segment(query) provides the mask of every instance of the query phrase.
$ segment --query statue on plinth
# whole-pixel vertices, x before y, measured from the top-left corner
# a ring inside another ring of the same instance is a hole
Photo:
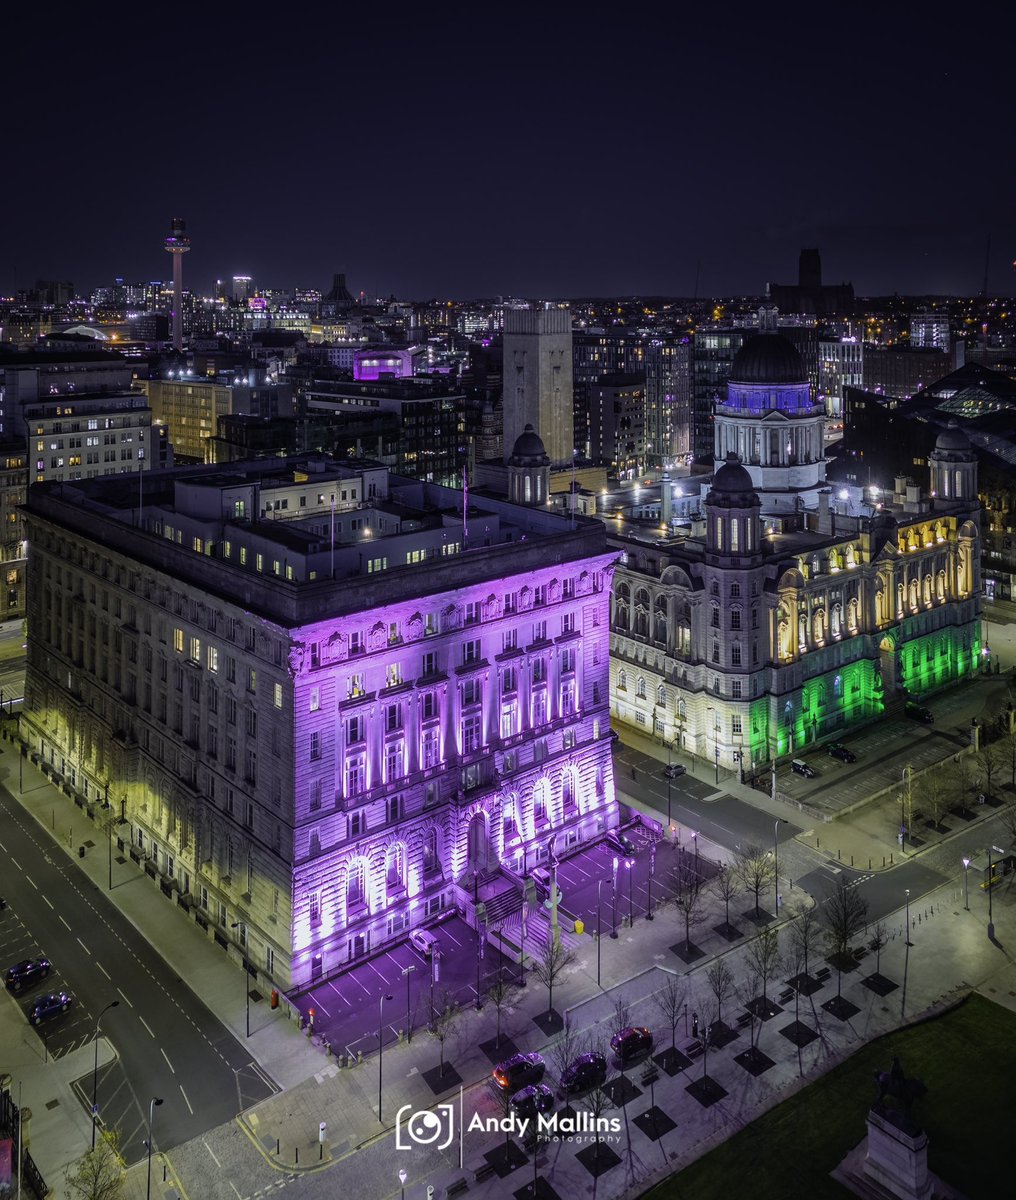
[[[875,1072],[874,1077],[879,1089],[871,1111],[880,1115],[901,1130],[913,1136],[920,1132],[920,1125],[912,1113],[914,1102],[926,1094],[927,1088],[920,1079],[906,1077],[898,1056],[894,1055],[889,1072]],[[890,1106],[889,1100],[895,1101],[895,1106]]]

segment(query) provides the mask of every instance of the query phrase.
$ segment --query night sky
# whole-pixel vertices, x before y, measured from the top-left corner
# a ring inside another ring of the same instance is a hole
[[[974,294],[982,287],[986,238],[991,231],[990,292],[1014,292],[1016,241],[1014,104],[1010,82],[1014,19],[1006,3],[929,6],[881,4],[710,5],[705,16],[684,5],[621,5],[610,18],[591,5],[416,5],[410,18],[395,4],[274,7],[233,4],[134,5],[27,6],[3,17],[5,119],[0,290],[32,286],[37,278],[71,279],[81,292],[121,275],[132,281],[171,277],[161,244],[172,215],[185,217],[194,247],[184,263],[186,284],[205,291],[217,277],[247,272],[265,287],[328,287],[333,272],[345,270],[351,291],[402,297],[692,295],[725,295],[762,292],[766,281],[795,282],[800,247],[820,247],[826,283],[851,279],[860,294],[932,292]]]

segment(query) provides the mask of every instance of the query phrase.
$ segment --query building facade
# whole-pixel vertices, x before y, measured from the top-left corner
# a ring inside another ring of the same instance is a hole
[[[26,551],[23,512],[27,489],[27,457],[23,442],[0,443],[0,526],[3,532],[0,541],[0,568],[3,572],[4,600],[0,607],[0,621],[21,618],[25,615]]]
[[[747,772],[864,720],[870,720],[976,670],[981,656],[979,534],[976,458],[965,435],[953,425],[942,431],[929,457],[930,483],[926,492],[905,481],[877,507],[866,507],[859,488],[852,504],[821,489],[815,508],[793,507],[784,518],[766,517],[758,466],[742,464],[732,447],[714,478],[700,517],[686,538],[661,541],[656,527],[609,540],[624,554],[615,576],[611,629],[611,703],[614,717],[716,765]],[[758,367],[752,389],[759,404],[755,419],[764,426],[767,413],[779,413],[790,370],[784,348],[773,338],[770,360],[758,359],[766,347],[745,345]],[[741,385],[731,382],[728,404],[744,409]],[[804,428],[810,431],[813,415],[802,409]],[[781,417],[779,445],[785,445],[785,423]]]
[[[574,445],[573,392],[573,354],[571,316],[567,309],[550,307],[539,309],[506,308],[504,313],[503,388],[503,447],[513,446],[529,423],[539,431],[553,467],[572,466]]]
[[[589,838],[617,821],[609,740],[609,594],[614,561],[601,523],[483,497],[472,498],[464,517],[461,493],[389,474],[381,466],[315,458],[160,472],[146,500],[141,528],[128,481],[100,480],[33,488],[28,505],[30,622],[23,734],[32,753],[91,808],[109,799],[117,838],[218,940],[241,947],[253,973],[282,988],[300,988],[453,907],[469,908],[475,880],[501,878],[521,892],[524,870],[557,847]]]

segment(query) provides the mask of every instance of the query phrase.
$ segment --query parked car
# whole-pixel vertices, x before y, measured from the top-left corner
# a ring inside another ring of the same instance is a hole
[[[539,1114],[549,1112],[553,1109],[554,1103],[553,1091],[546,1085],[541,1083],[529,1085],[521,1089],[512,1096],[509,1102],[511,1108],[520,1118],[533,1119]]]
[[[644,1027],[626,1027],[615,1034],[611,1040],[611,1048],[615,1053],[622,1066],[646,1055],[652,1052],[654,1041],[651,1031]]]
[[[426,957],[430,957],[433,953],[438,943],[437,937],[426,929],[419,928],[411,931],[409,938],[411,945]]]
[[[544,1060],[537,1052],[516,1054],[496,1065],[492,1073],[494,1080],[501,1088],[515,1092],[526,1086],[541,1083],[546,1069]]]
[[[669,779],[680,777],[687,771],[683,764],[671,763],[664,768],[664,776]]]
[[[934,713],[928,708],[912,702],[908,702],[905,707],[905,715],[910,718],[926,724],[930,724],[934,723]]]
[[[857,755],[848,748],[840,743],[831,743],[826,746],[826,753],[831,757],[845,763],[854,763]]]
[[[818,771],[802,759],[795,759],[790,763],[792,772],[806,778],[812,778],[817,777]]]
[[[606,1078],[607,1068],[606,1058],[602,1054],[595,1052],[589,1052],[581,1055],[572,1061],[562,1073],[560,1082],[562,1091],[567,1095],[586,1091],[603,1084]]]
[[[37,981],[47,977],[51,969],[51,965],[48,959],[41,956],[34,959],[25,959],[13,965],[7,970],[5,978],[7,988],[13,992],[18,992]]]
[[[38,1025],[43,1021],[69,1009],[73,1002],[70,996],[64,991],[48,994],[39,997],[28,1009],[28,1017],[31,1024]]]
[[[631,857],[635,856],[637,852],[637,848],[632,840],[619,830],[614,829],[608,832],[605,838],[605,845],[625,857]]]

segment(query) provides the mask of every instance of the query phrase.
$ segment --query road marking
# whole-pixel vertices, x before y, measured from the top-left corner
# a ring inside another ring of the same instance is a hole
[[[84,944],[79,936],[76,940],[77,940],[82,947],[86,954],[89,954],[88,947]]]
[[[71,928],[65,919],[62,915],[58,914],[60,921],[64,924],[66,928],[70,931]]]
[[[11,862],[20,872],[21,868],[20,863],[15,859],[11,856]]]
[[[122,989],[117,989],[119,995],[125,1000],[130,1007],[134,1007],[126,995],[123,993]]]
[[[386,985],[389,982],[387,978],[375,965],[373,961],[372,961],[367,964],[378,976]]]
[[[203,1144],[219,1170],[222,1170],[222,1165],[206,1141],[203,1139]]]
[[[52,909],[54,909],[54,906],[45,895],[42,898],[48,906]]]
[[[191,1115],[193,1115],[194,1111],[191,1105],[184,1089],[182,1085],[180,1085],[180,1090],[186,1104]]]
[[[315,998],[314,1005],[316,1009],[318,1009],[331,1019],[332,1014],[325,1006],[319,998]]]
[[[105,970],[100,963],[96,961],[95,966],[105,975],[107,979],[111,979],[111,976]]]
[[[143,1017],[139,1017],[139,1019],[142,1024],[153,1039],[155,1038],[155,1034]]]
[[[25,877],[28,882],[38,891],[39,890],[33,879],[29,876],[26,875]]]
[[[172,1065],[164,1049],[160,1048],[162,1055],[164,1058],[172,1073],[175,1075],[175,1070]]]

